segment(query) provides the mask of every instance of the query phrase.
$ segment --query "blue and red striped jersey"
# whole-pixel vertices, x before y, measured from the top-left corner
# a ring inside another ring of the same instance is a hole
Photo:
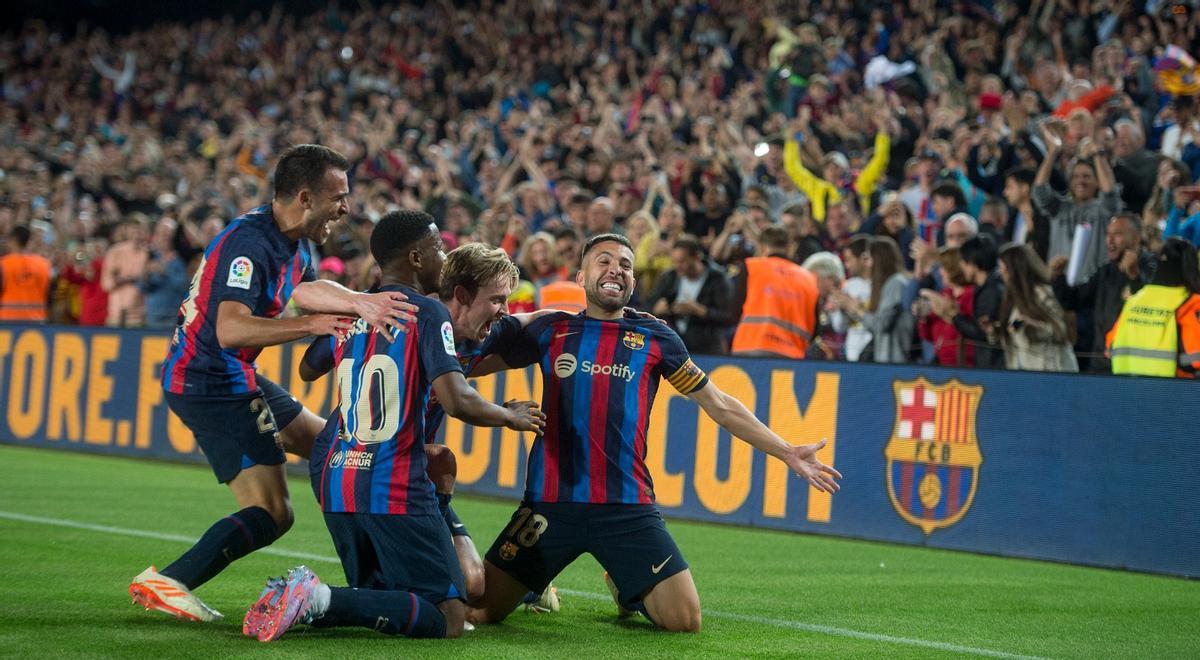
[[[452,327],[448,313],[441,303],[406,287],[392,285],[378,290],[403,292],[419,309],[416,322],[407,326],[391,343],[360,319],[345,340],[332,345],[339,402],[326,427],[314,445],[311,461],[320,468],[319,483],[314,483],[323,511],[389,514],[438,514],[434,485],[426,474],[427,461],[424,449],[426,433],[426,414],[434,380],[450,371],[462,372],[455,350]]]
[[[555,313],[537,319],[496,350],[511,368],[537,363],[542,371],[544,388],[542,407],[548,418],[543,436],[536,439],[528,459],[525,500],[537,502],[618,503],[630,504],[651,503],[654,499],[652,479],[645,464],[647,427],[660,379],[666,378],[680,393],[688,394],[707,385],[707,375],[693,363],[679,335],[656,319],[629,315],[614,321],[597,320],[580,314]]]
[[[249,393],[257,390],[254,362],[262,348],[225,349],[220,346],[216,333],[217,309],[222,301],[236,301],[245,304],[255,316],[276,317],[285,309],[297,284],[317,278],[311,263],[311,242],[307,239],[292,240],[282,233],[274,222],[271,206],[266,204],[236,218],[207,247],[179,312],[178,322],[161,371],[162,388],[173,393],[211,396]]]
[[[512,340],[521,329],[520,321],[511,316],[506,316],[494,324],[483,342],[465,341],[456,343],[456,350],[460,364],[465,374],[469,376],[476,365],[486,357],[495,353],[498,346],[503,345]],[[434,396],[430,400],[427,415],[427,424],[426,443],[436,443],[439,430],[446,417],[445,411]]]

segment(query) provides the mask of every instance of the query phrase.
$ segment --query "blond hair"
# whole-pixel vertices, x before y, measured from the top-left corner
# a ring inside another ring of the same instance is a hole
[[[449,253],[442,270],[442,281],[440,291],[440,297],[443,302],[449,302],[457,286],[463,286],[473,297],[480,288],[494,281],[506,278],[515,289],[519,279],[519,271],[504,250],[479,243],[469,243],[459,247]]]
[[[556,250],[556,242],[554,236],[547,232],[541,231],[535,233],[527,238],[522,247],[517,259],[521,267],[525,269],[528,277],[535,278],[544,274],[537,272],[532,261],[532,246],[537,243],[545,243],[553,270],[558,270],[562,265],[560,256]]]

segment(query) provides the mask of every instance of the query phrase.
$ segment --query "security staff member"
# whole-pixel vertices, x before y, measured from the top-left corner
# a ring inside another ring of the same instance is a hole
[[[575,313],[583,312],[586,307],[585,292],[582,286],[573,281],[563,280],[543,285],[539,292],[539,309],[552,309]]]
[[[744,271],[735,281],[735,301],[742,301],[740,319],[732,343],[732,354],[745,356],[765,356],[803,359],[815,333],[819,293],[817,280],[814,274],[787,259],[789,240],[786,230],[780,227],[767,227],[760,236],[759,256],[747,258]]]
[[[12,231],[10,236],[16,251],[0,258],[0,322],[27,322],[44,323],[47,319],[47,307],[51,273],[50,262],[44,257],[26,251],[32,235],[28,225],[17,225]]]
[[[1165,377],[1195,378],[1200,366],[1200,269],[1195,248],[1181,238],[1170,238],[1166,243],[1159,258],[1158,269],[1152,281],[1126,300],[1121,314],[1107,336],[1108,353],[1112,360],[1113,374],[1122,374]]]

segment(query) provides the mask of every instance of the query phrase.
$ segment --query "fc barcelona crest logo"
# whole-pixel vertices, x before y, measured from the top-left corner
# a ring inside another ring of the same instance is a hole
[[[922,377],[912,381],[895,381],[894,386],[896,405],[895,425],[886,449],[888,494],[895,509],[907,522],[920,527],[927,536],[936,529],[953,525],[965,515],[974,498],[982,460],[975,429],[976,415],[983,390],[982,386],[967,386],[954,379],[942,385],[934,385]]]
[[[641,350],[645,345],[645,335],[632,331],[625,331],[623,338],[623,342],[626,347],[632,350]]]

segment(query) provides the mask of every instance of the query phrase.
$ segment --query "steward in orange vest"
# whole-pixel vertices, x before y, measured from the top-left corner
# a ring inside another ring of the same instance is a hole
[[[539,292],[539,302],[538,309],[552,309],[564,311],[574,314],[584,311],[587,305],[585,291],[583,287],[573,281],[562,280],[542,286]]]
[[[732,354],[745,356],[767,356],[803,359],[816,330],[817,310],[819,295],[816,276],[783,256],[788,253],[789,241],[786,231],[778,227],[769,227],[761,233],[759,255],[745,261],[745,273],[738,278],[737,291],[745,294],[739,323],[732,342]]]
[[[10,321],[25,322],[45,322],[47,318],[47,307],[51,275],[50,263],[45,257],[25,252],[31,237],[31,231],[27,226],[19,225],[12,230],[11,239],[16,247],[16,251],[0,258],[0,322]]]

